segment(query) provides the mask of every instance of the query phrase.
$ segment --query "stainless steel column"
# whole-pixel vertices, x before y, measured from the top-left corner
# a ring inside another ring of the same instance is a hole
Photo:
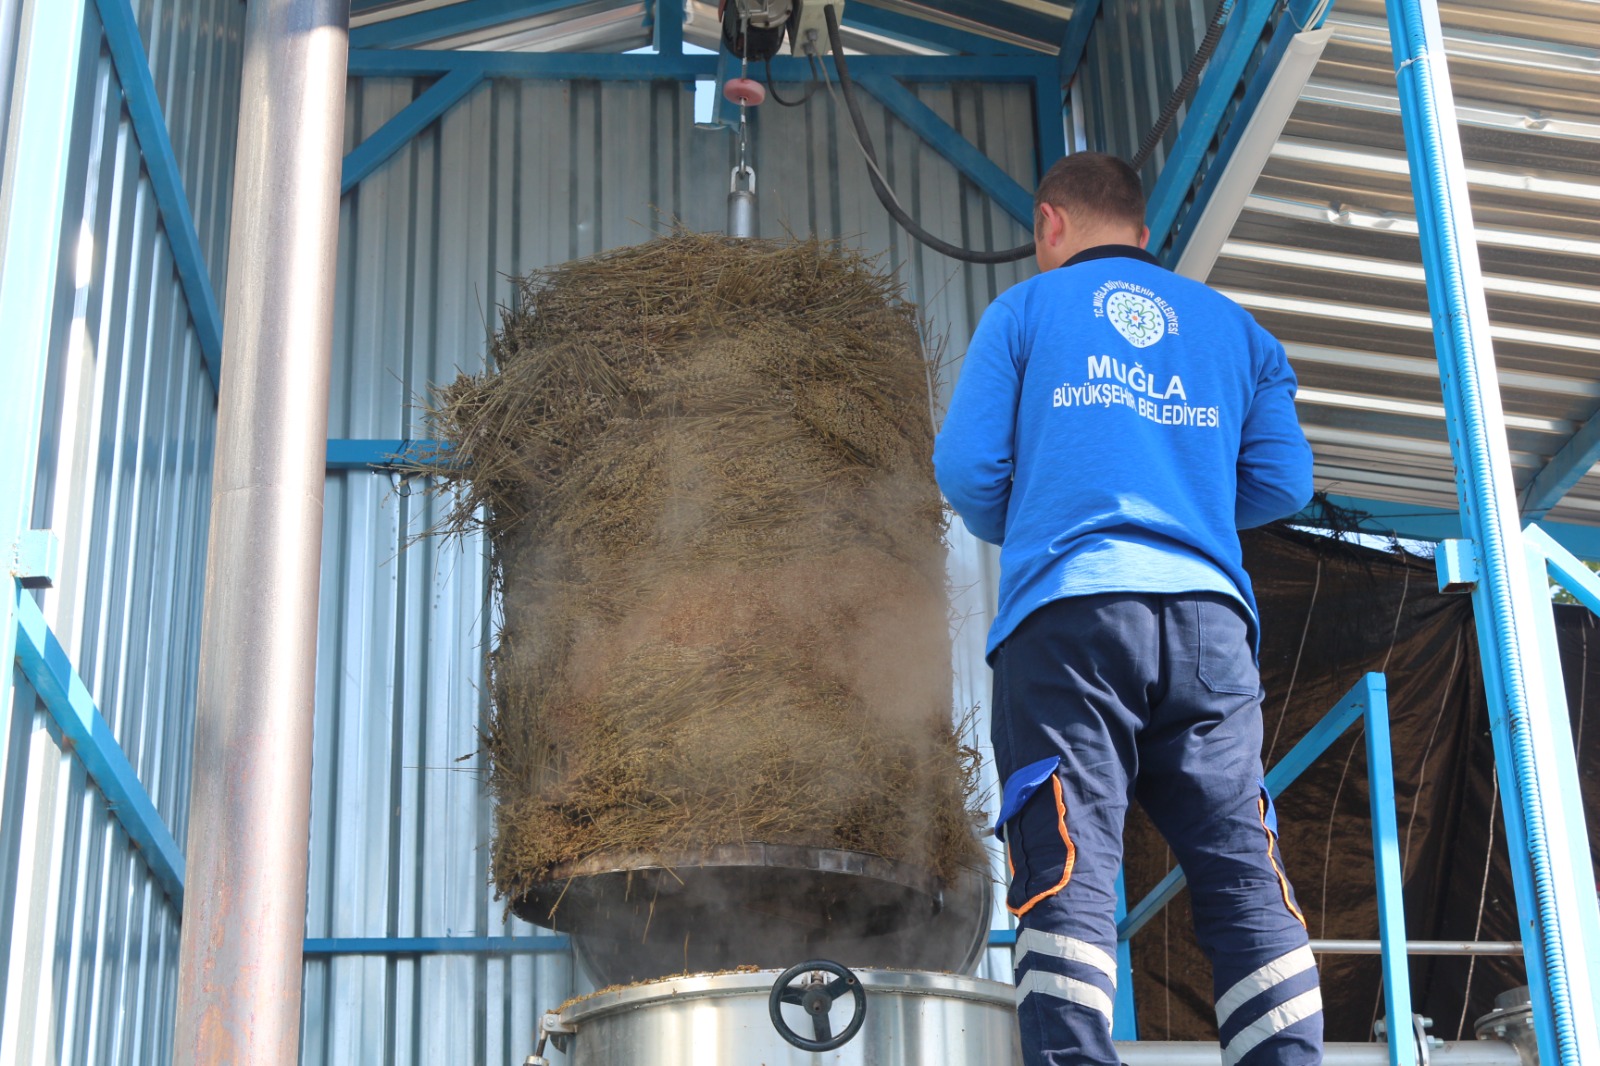
[[[348,0],[252,0],[248,7],[202,643],[174,1057],[175,1066],[293,1066],[298,1056],[307,865],[317,606],[348,30]]]

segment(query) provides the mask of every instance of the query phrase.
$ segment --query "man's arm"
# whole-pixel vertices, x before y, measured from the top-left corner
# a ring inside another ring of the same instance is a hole
[[[1020,331],[1013,311],[997,302],[986,311],[969,345],[943,426],[937,437],[933,458],[937,481],[947,500],[974,536],[997,545],[1003,542],[1014,464],[1015,421],[1020,387]]]
[[[1237,469],[1236,527],[1243,530],[1295,514],[1309,502],[1313,491],[1312,452],[1299,425],[1294,403],[1297,381],[1281,344],[1262,331],[1257,340],[1265,349],[1265,358],[1257,380],[1255,397],[1243,425]]]

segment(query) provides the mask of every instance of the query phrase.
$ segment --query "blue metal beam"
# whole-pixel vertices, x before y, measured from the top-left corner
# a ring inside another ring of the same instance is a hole
[[[1036,151],[1037,178],[1041,180],[1050,166],[1067,153],[1063,94],[1058,79],[1052,75],[1042,75],[1036,80],[1034,88],[1034,102],[1036,118]],[[1028,226],[1032,230],[1031,211]]]
[[[346,194],[408,142],[472,91],[484,79],[481,71],[462,69],[448,73],[384,124],[344,158],[340,192]]]
[[[215,389],[219,385],[222,350],[222,321],[201,246],[148,63],[147,56],[129,0],[95,0],[105,32],[107,46],[120,81],[125,101],[171,249],[174,264],[196,332],[202,356]]]
[[[1194,228],[1194,222],[1203,216],[1242,137],[1265,95],[1266,90],[1298,30],[1292,20],[1281,19],[1227,129],[1224,133],[1216,154],[1209,164],[1185,221],[1186,225],[1174,236],[1171,250],[1162,257],[1169,267],[1174,267],[1181,257]],[[1159,253],[1161,248],[1152,230],[1151,251]]]
[[[1261,103],[1294,38],[1301,32],[1320,28],[1331,12],[1332,0],[1319,10],[1317,0],[1293,0],[1276,27],[1239,104],[1223,134],[1214,158],[1206,166],[1206,171],[1186,219],[1186,225],[1174,235],[1170,252],[1163,257],[1168,266],[1175,266],[1181,258],[1197,220],[1203,216],[1243,136]],[[1150,246],[1153,251],[1160,251],[1153,232]]]
[[[563,935],[535,935],[527,936],[347,937],[325,938],[306,938],[302,952],[309,957],[368,955],[404,956],[435,955],[535,955],[564,953],[571,948],[570,938]]]
[[[1522,518],[1525,523],[1542,519],[1600,460],[1600,412],[1596,412],[1546,464],[1525,491],[1522,504]]]
[[[1600,1006],[1600,919],[1590,858],[1571,847],[1584,821],[1562,683],[1542,627],[1549,608],[1543,571],[1530,567],[1517,504],[1465,162],[1437,0],[1390,0],[1386,3],[1410,178],[1417,209],[1421,250],[1463,525],[1483,574],[1472,593],[1495,754],[1507,822],[1506,833],[1541,1062],[1566,1066],[1600,1062],[1600,1035],[1593,1023]]]
[[[1538,525],[1530,525],[1524,531],[1524,537],[1541,552],[1550,575],[1572,595],[1596,614],[1600,616],[1600,578]]]
[[[1270,18],[1277,6],[1276,0],[1239,0],[1227,23],[1215,52],[1205,69],[1199,88],[1188,106],[1171,152],[1166,159],[1149,198],[1147,221],[1151,231],[1149,247],[1158,249],[1164,245],[1183,203],[1188,196],[1228,106],[1237,91],[1244,72]]]
[[[1464,537],[1460,512],[1415,504],[1376,500],[1328,494],[1325,499],[1337,508],[1366,515],[1356,531],[1379,536],[1392,535],[1405,539],[1439,541]],[[1568,523],[1541,522],[1540,527],[1565,548],[1581,558],[1600,560],[1600,526],[1585,526]],[[1342,530],[1340,517],[1325,512],[1316,501],[1303,511],[1287,520],[1290,524],[1320,529]]]
[[[326,468],[331,471],[352,470],[392,471],[398,464],[444,464],[450,449],[447,444],[430,440],[396,439],[330,439],[328,442]]]
[[[964,138],[929,107],[892,77],[870,74],[854,74],[856,84],[876,98],[890,111],[1031,232],[1033,222],[1033,197],[995,163]]]
[[[1131,943],[1125,939],[1119,939],[1117,946],[1117,979],[1115,989],[1112,1029],[1113,1039],[1121,1041],[1138,1040],[1138,1032],[1131,950]],[[1127,914],[1125,863],[1119,866],[1115,885],[1116,895],[1114,921],[1121,923]]]
[[[671,56],[601,53],[528,53],[457,50],[358,49],[349,54],[349,74],[353,77],[410,77],[439,76],[455,70],[475,69],[487,77],[543,78],[560,80],[689,81],[714,79],[719,58],[714,54]],[[970,81],[1005,83],[1031,83],[1041,76],[1054,76],[1055,60],[1048,56],[879,56],[851,57],[850,64],[852,75],[885,75],[907,81],[937,82]],[[781,55],[772,60],[774,79],[783,82],[806,82],[814,77],[806,59]],[[832,58],[824,60],[832,73]]]
[[[1384,979],[1383,993],[1389,1030],[1389,1055],[1391,1066],[1418,1066],[1418,1042],[1407,1038],[1413,1013],[1404,915],[1403,874],[1395,800],[1392,751],[1386,681],[1384,675],[1368,673],[1357,688],[1365,687],[1365,742],[1368,766],[1369,806],[1373,838],[1381,956]]]
[[[657,51],[660,55],[679,56],[683,53],[684,0],[652,0],[650,11],[653,41]]]
[[[112,812],[127,833],[131,843],[142,853],[153,875],[177,907],[182,907],[185,866],[183,853],[65,652],[30,595],[19,596],[16,604],[17,625],[16,661],[62,733],[62,746],[76,754],[105,797]]]
[[[1072,11],[1058,56],[1058,78],[1061,85],[1068,85],[1075,78],[1101,7],[1101,0],[1078,0]]]
[[[1023,49],[1016,45],[898,12],[884,9],[857,2],[846,5],[843,22],[845,28],[855,28],[874,34],[918,46],[936,48],[955,54],[990,55],[1023,53]]]
[[[579,0],[465,0],[413,14],[372,23],[352,29],[349,36],[349,48],[403,48],[578,6]]]

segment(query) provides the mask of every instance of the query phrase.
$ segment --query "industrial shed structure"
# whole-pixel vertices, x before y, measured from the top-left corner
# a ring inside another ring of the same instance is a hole
[[[488,560],[474,542],[409,544],[440,504],[394,468],[422,434],[417,398],[432,384],[481,365],[496,307],[517,273],[635,243],[674,221],[722,230],[735,118],[711,96],[737,63],[720,48],[717,5],[663,0],[0,0],[0,539],[14,546],[0,639],[19,666],[0,699],[0,1062],[163,1063],[196,1061],[180,1037],[180,929],[229,886],[195,880],[203,853],[231,823],[190,805],[191,783],[227,751],[206,718],[271,710],[239,678],[310,676],[316,630],[308,821],[290,830],[261,870],[263,892],[308,854],[304,925],[291,958],[261,932],[279,970],[305,978],[294,1031],[258,1021],[247,1058],[297,1044],[304,1063],[521,1062],[541,1015],[582,989],[565,941],[503,915],[486,882],[488,803],[476,777]],[[1540,619],[1545,570],[1600,611],[1600,587],[1575,560],[1600,559],[1600,2],[1541,0],[1517,5],[1360,0],[850,0],[843,14],[885,175],[929,228],[978,249],[1030,237],[1031,190],[1043,168],[1070,147],[1132,154],[1176,87],[1211,19],[1228,16],[1216,55],[1146,167],[1152,245],[1168,265],[1216,286],[1286,342],[1322,490],[1307,527],[1357,517],[1363,530],[1445,543],[1440,582],[1474,592],[1541,1048],[1548,1062],[1585,1062],[1594,1040],[1600,930],[1559,673]],[[762,108],[752,120],[760,234],[811,233],[883,254],[942,341],[950,371],[989,301],[1033,266],[963,266],[923,248],[889,220],[870,190],[848,123],[824,93],[803,109]],[[319,570],[315,540],[257,530],[261,577],[316,581],[298,616],[229,595],[212,497],[243,501],[255,470],[289,471],[315,435],[325,472]],[[958,706],[988,700],[982,638],[998,566],[988,547],[952,534],[951,582],[969,619],[957,639]],[[313,334],[269,327],[331,308],[325,458]],[[281,112],[333,77],[317,121],[287,123]],[[985,974],[1008,980],[1003,922]],[[248,775],[274,761],[266,749],[226,764]],[[276,231],[263,212],[275,204],[305,228]],[[799,59],[772,69],[781,84],[808,76]]]

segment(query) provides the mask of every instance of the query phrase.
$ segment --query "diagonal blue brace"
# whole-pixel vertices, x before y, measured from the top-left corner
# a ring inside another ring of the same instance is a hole
[[[398,48],[423,44],[436,40],[579,6],[574,0],[468,0],[351,29],[349,37],[349,48]]]
[[[1600,412],[1596,412],[1576,433],[1544,466],[1525,491],[1521,510],[1523,521],[1536,521],[1544,517],[1600,460]]]
[[[867,74],[854,77],[855,84],[876,98],[891,112],[994,200],[1022,225],[1031,230],[1033,225],[1033,196],[894,78],[885,75]]]
[[[1075,76],[1083,58],[1091,32],[1101,8],[1101,0],[1079,0],[1074,5],[1058,57],[1059,65],[1059,80],[1062,85],[1068,85]]]
[[[155,878],[177,907],[182,907],[185,860],[180,848],[80,677],[76,673],[66,652],[49,627],[31,595],[20,594],[16,604],[17,624],[16,661],[62,733],[62,746],[74,752],[105,797],[115,817],[143,856]]]
[[[1600,615],[1600,578],[1539,525],[1531,525],[1524,530],[1524,539],[1539,550],[1550,576],[1559,582],[1571,595],[1597,615]]]
[[[222,321],[197,232],[142,41],[129,0],[96,0],[109,52],[122,86],[124,98],[171,249],[174,265],[195,328],[204,362],[214,388],[219,385],[222,350]]]
[[[344,158],[341,179],[341,193],[347,193],[373,172],[403,146],[467,95],[483,80],[482,70],[462,69],[447,74],[385,123]]]

